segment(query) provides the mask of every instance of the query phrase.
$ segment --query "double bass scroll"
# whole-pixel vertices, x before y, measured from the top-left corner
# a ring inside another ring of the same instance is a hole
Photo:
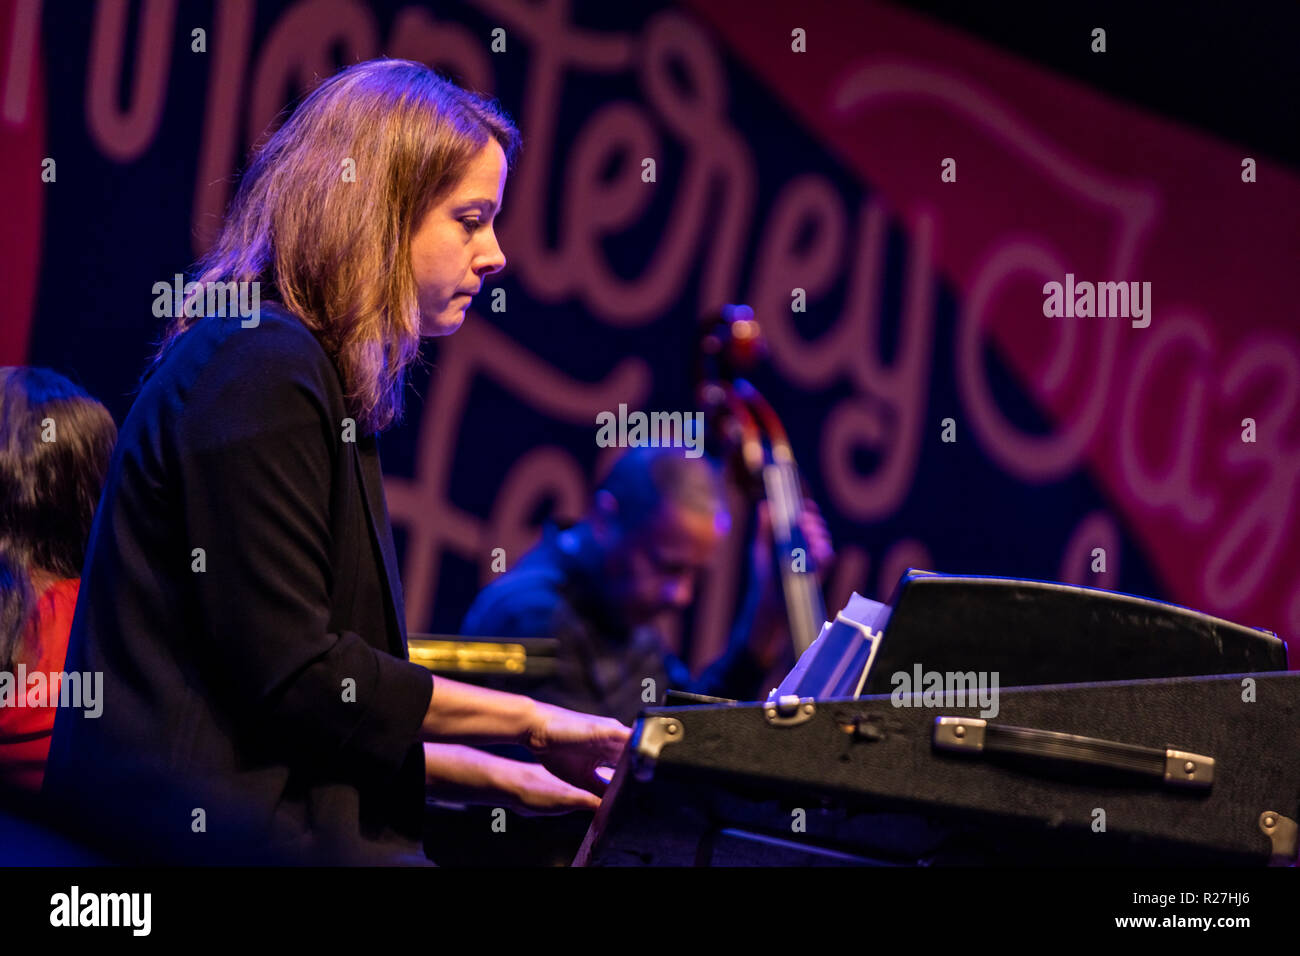
[[[819,635],[826,616],[824,600],[798,519],[803,507],[803,485],[785,428],[774,410],[753,384],[741,376],[759,363],[766,349],[751,307],[730,304],[701,322],[696,368],[697,398],[704,411],[710,451],[729,463],[734,476],[751,501],[767,500],[786,613],[796,657],[803,653]]]

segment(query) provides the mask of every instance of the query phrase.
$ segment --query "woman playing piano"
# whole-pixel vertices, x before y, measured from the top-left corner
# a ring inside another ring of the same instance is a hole
[[[629,732],[622,724],[438,678],[406,659],[404,611],[375,438],[400,415],[406,371],[422,337],[453,333],[482,282],[506,264],[493,228],[519,133],[496,107],[413,62],[379,59],[354,66],[321,83],[253,156],[219,235],[173,316],[123,427],[90,541],[67,668],[104,674],[104,706],[97,720],[66,709],[57,717],[45,793],[84,823],[84,835],[127,834],[112,852],[136,859],[301,862],[426,862],[419,845],[425,790],[540,813],[595,808],[602,785],[594,769],[617,760]],[[541,755],[538,765],[506,761],[470,745],[519,741]],[[256,304],[252,315],[212,314],[213,290]]]

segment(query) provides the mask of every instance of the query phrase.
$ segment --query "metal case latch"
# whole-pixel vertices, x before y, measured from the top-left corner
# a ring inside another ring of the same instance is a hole
[[[773,726],[793,726],[803,723],[812,718],[815,712],[814,698],[809,697],[801,698],[796,695],[783,695],[769,700],[764,704],[763,712],[766,722]]]
[[[1296,865],[1300,860],[1300,829],[1296,821],[1274,811],[1264,811],[1259,818],[1259,828],[1271,840],[1272,852],[1269,860],[1270,865],[1287,866]]]
[[[684,739],[684,726],[680,720],[674,717],[660,716],[642,718],[635,749],[636,759],[635,776],[641,781],[649,780],[653,775],[655,765],[664,746]]]

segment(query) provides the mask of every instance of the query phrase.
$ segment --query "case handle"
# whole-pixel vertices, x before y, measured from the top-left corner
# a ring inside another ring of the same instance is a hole
[[[941,716],[935,719],[933,742],[934,748],[963,753],[1020,755],[1085,766],[1127,771],[1167,786],[1206,789],[1212,787],[1215,762],[1213,758],[1173,748],[1160,749],[1096,738],[1031,728],[991,724],[985,719]]]

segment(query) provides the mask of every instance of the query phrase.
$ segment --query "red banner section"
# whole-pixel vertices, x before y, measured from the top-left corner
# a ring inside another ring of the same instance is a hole
[[[916,15],[873,3],[852,12],[854,30],[843,29],[844,4],[818,0],[768,9],[740,0],[687,0],[733,52],[910,227],[931,234],[935,266],[960,292],[955,368],[933,371],[955,376],[967,426],[993,461],[1028,484],[1051,482],[1086,466],[1141,543],[1175,600],[1290,636],[1294,668],[1300,639],[1300,536],[1294,535],[1300,469],[1300,345],[1293,284],[1300,251],[1300,179],[1266,158],[1115,100]],[[995,348],[1055,425],[1050,435],[1030,434],[1013,425],[996,405],[983,373],[984,348]],[[1079,309],[1047,315],[1048,282],[1072,283]],[[1053,38],[1044,42],[1089,44],[1089,37]]]
[[[0,118],[0,180],[5,184],[3,208],[5,227],[0,233],[0,273],[4,295],[0,297],[0,365],[26,364],[42,240],[45,190],[57,187],[57,165],[50,171],[45,161],[46,101],[40,51],[40,4],[26,0],[4,0],[0,5]],[[53,183],[44,181],[43,177],[55,176]]]

